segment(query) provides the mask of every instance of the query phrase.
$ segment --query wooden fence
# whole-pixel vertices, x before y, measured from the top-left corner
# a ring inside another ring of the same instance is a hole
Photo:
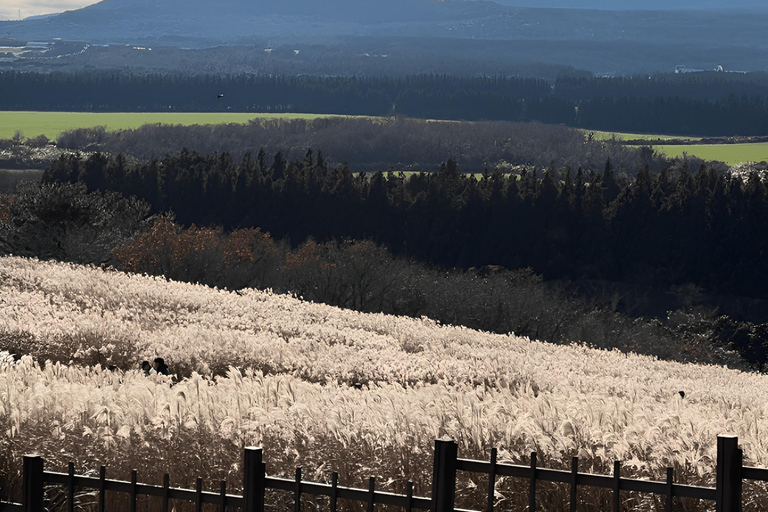
[[[742,481],[749,480],[768,482],[768,470],[742,466],[742,453],[736,437],[720,436],[717,440],[717,466],[715,487],[700,487],[676,484],[672,468],[667,469],[665,482],[622,478],[620,461],[615,462],[613,476],[578,473],[578,458],[573,457],[571,471],[538,468],[536,453],[532,453],[530,465],[501,464],[496,462],[497,453],[494,448],[489,462],[458,458],[458,447],[454,442],[437,440],[435,446],[431,498],[413,496],[413,484],[408,482],[405,495],[376,491],[374,478],[370,478],[368,489],[357,489],[338,485],[338,473],[333,473],[330,484],[303,481],[301,468],[297,468],[294,479],[267,477],[261,448],[245,448],[243,495],[227,494],[226,484],[222,482],[218,493],[203,491],[202,479],[198,479],[195,491],[169,487],[169,474],[164,475],[163,486],[138,484],[136,470],[132,471],[130,481],[107,480],[105,466],[100,468],[99,477],[76,476],[71,462],[67,473],[45,472],[43,458],[34,455],[24,457],[22,486],[23,504],[0,502],[0,512],[45,512],[44,489],[47,484],[64,487],[67,497],[66,512],[75,512],[75,489],[97,490],[97,511],[105,512],[105,491],[124,493],[129,496],[130,512],[136,512],[137,496],[152,496],[162,499],[162,512],[169,512],[170,500],[181,500],[193,503],[197,512],[201,512],[204,504],[216,505],[219,512],[238,509],[243,512],[265,512],[265,490],[282,490],[293,494],[294,512],[301,512],[303,495],[324,496],[329,498],[329,511],[338,512],[338,500],[348,500],[364,504],[369,512],[373,512],[377,503],[399,507],[406,511],[427,510],[434,512],[473,512],[454,508],[457,471],[488,474],[489,478],[486,512],[493,512],[496,477],[503,476],[529,480],[528,511],[535,512],[537,482],[559,482],[570,486],[570,512],[576,512],[579,487],[591,487],[612,490],[612,512],[621,512],[621,491],[648,493],[664,497],[666,512],[673,512],[674,498],[693,498],[715,502],[717,512],[737,512],[742,510]]]

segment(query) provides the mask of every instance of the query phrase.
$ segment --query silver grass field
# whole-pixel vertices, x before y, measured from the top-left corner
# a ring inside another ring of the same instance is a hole
[[[768,452],[761,438],[768,419],[768,377],[718,367],[666,362],[647,357],[591,349],[586,345],[560,346],[437,324],[433,321],[354,312],[308,302],[289,296],[250,290],[237,293],[88,267],[8,257],[0,259],[0,429],[0,475],[1,495],[18,493],[22,455],[35,451],[44,456],[49,467],[61,471],[71,459],[80,473],[93,473],[101,464],[108,466],[108,477],[125,479],[132,468],[138,469],[140,482],[157,483],[167,471],[174,487],[190,487],[199,475],[211,489],[221,479],[238,489],[243,446],[263,445],[269,475],[290,475],[300,465],[308,478],[326,482],[335,470],[344,485],[361,485],[370,476],[377,476],[381,488],[401,492],[407,480],[416,482],[415,494],[429,496],[434,439],[448,436],[459,444],[459,457],[487,460],[492,447],[499,448],[499,462],[526,462],[531,451],[539,452],[539,467],[568,468],[572,455],[581,457],[581,471],[609,474],[614,460],[622,460],[624,476],[662,480],[666,466],[674,467],[677,483],[713,486],[717,434],[738,435],[747,465],[766,467]],[[464,476],[458,482],[457,507],[483,509],[488,479]],[[500,478],[497,484],[498,510],[525,510],[527,483]],[[567,505],[568,489],[554,484],[541,486],[541,510],[560,510]],[[745,485],[745,510],[768,510],[768,493],[763,486]],[[139,362],[163,356],[175,377],[143,376]],[[600,510],[610,497],[599,490],[580,493],[580,510]],[[626,510],[654,510],[661,504],[652,497],[626,494]],[[706,502],[680,501],[681,510],[708,510]],[[77,507],[87,511],[96,498],[83,492]],[[10,353],[28,354],[16,362]]]

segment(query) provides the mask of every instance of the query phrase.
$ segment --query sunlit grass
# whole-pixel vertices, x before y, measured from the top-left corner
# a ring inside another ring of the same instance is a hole
[[[241,113],[192,113],[170,112],[133,113],[50,112],[23,111],[2,111],[0,115],[0,138],[11,138],[17,130],[27,137],[32,137],[43,134],[54,141],[65,130],[103,126],[109,130],[134,129],[146,124],[154,124],[158,123],[180,125],[239,123],[244,124],[253,119],[313,119],[323,117],[339,117],[326,114],[303,114],[297,113],[275,114]]]
[[[650,357],[537,342],[512,335],[495,335],[420,319],[361,313],[251,289],[238,293],[88,267],[7,257],[0,259],[0,417],[5,434],[0,440],[0,453],[8,454],[16,483],[21,453],[42,453],[52,468],[62,469],[69,459],[88,469],[107,464],[111,475],[124,477],[131,468],[141,468],[141,480],[155,482],[163,472],[170,471],[173,485],[190,486],[196,477],[238,485],[242,445],[264,445],[270,474],[287,474],[300,465],[313,480],[327,479],[330,470],[340,471],[342,482],[360,485],[368,475],[382,476],[382,490],[401,490],[405,480],[414,480],[418,495],[428,495],[433,440],[445,435],[457,441],[462,457],[487,459],[491,447],[498,447],[500,462],[525,462],[528,454],[536,450],[544,467],[566,468],[576,454],[589,472],[610,473],[613,459],[623,461],[624,476],[660,479],[670,465],[680,483],[713,486],[717,434],[738,434],[747,465],[766,465],[768,452],[761,436],[768,412],[767,376],[716,367],[660,361]],[[172,387],[169,378],[139,373],[138,362],[161,355],[181,377]],[[525,480],[512,489],[508,481],[496,490],[508,496],[505,510],[524,510],[527,497]],[[485,496],[463,475],[456,498],[479,511]],[[42,366],[28,356],[15,363],[3,350],[33,354],[38,361],[55,360]],[[765,510],[765,492],[744,495]],[[567,491],[545,491],[554,502],[567,499]],[[598,494],[580,489],[579,500],[597,500]],[[642,503],[628,502],[625,510],[651,510]],[[704,512],[705,505],[686,510]],[[591,503],[585,510],[601,510]]]
[[[689,145],[654,145],[654,149],[670,157],[682,157],[686,152],[688,156],[695,156],[705,160],[711,160],[722,161],[729,165],[736,165],[742,163],[768,161],[768,143],[747,143],[743,144],[711,144]]]
[[[702,139],[699,137],[695,137],[679,135],[649,134],[613,132],[594,130],[581,130],[587,137],[591,132],[595,140],[608,140],[615,139],[619,141],[634,140],[660,141],[675,140],[682,140],[697,141]]]

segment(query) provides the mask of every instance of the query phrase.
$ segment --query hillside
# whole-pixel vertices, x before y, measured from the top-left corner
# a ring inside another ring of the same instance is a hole
[[[300,465],[318,480],[336,469],[349,481],[373,474],[392,479],[384,486],[395,490],[406,478],[417,481],[417,494],[428,488],[432,439],[446,435],[458,441],[462,456],[486,457],[491,446],[500,447],[500,460],[521,461],[532,450],[538,450],[543,465],[565,467],[577,453],[592,472],[608,472],[614,459],[625,461],[625,473],[659,479],[667,465],[674,466],[680,483],[713,483],[715,436],[727,433],[739,435],[747,464],[768,464],[768,452],[759,437],[768,410],[767,377],[720,368],[663,362],[646,357],[550,344],[438,325],[432,321],[352,312],[258,291],[235,293],[92,268],[7,257],[0,261],[0,349],[62,362],[41,367],[29,357],[0,363],[0,417],[11,434],[1,441],[6,463],[34,448],[55,463],[74,458],[82,468],[108,463],[112,475],[121,475],[140,460],[149,467],[142,478],[159,475],[173,460],[173,485],[188,485],[196,475],[237,480],[237,469],[231,466],[243,444],[264,444],[273,474]],[[134,370],[142,359],[164,356],[172,371],[187,377],[170,388],[160,377],[148,378]],[[473,487],[464,482],[458,502],[472,505]],[[102,370],[96,363],[117,365],[126,372]],[[148,450],[157,456],[150,461],[143,459]]]
[[[766,43],[758,36],[768,17],[768,13],[699,11],[639,12],[536,8],[504,5],[489,1],[375,0],[333,0],[327,3],[304,0],[250,2],[243,0],[225,0],[212,5],[201,0],[172,0],[152,1],[105,0],[97,4],[54,16],[0,23],[0,34],[26,39],[49,39],[56,37],[71,40],[114,43],[154,39],[164,44],[192,40],[225,43],[250,40],[273,44],[279,42],[333,41],[346,36],[446,37],[469,39],[560,41],[613,41],[625,43],[668,45],[687,49],[750,46],[765,48]]]
[[[721,0],[626,0],[619,2],[608,0],[496,0],[499,4],[519,6],[581,9],[593,9],[622,11],[645,10],[663,10],[667,11],[678,10],[718,10],[722,11],[745,10],[766,10],[766,3],[761,0],[732,0],[727,2]]]
[[[223,73],[241,72],[258,64],[259,71],[271,74],[279,70],[328,74],[382,74],[372,62],[386,62],[382,69],[396,74],[400,71],[502,74],[518,73],[530,65],[571,66],[603,75],[671,71],[679,64],[694,68],[759,71],[768,58],[768,40],[759,36],[768,22],[768,9],[751,9],[753,0],[746,0],[726,12],[707,8],[691,9],[690,2],[646,4],[642,11],[546,8],[527,0],[520,6],[484,1],[382,0],[316,2],[305,0],[247,2],[243,0],[224,0],[213,5],[201,0],[167,0],[151,1],[105,0],[97,4],[61,14],[0,23],[0,33],[6,40],[59,41],[52,50],[24,52],[21,58],[0,63],[2,67],[24,70],[138,69],[175,69],[183,62],[185,70],[216,69]],[[172,54],[163,48],[210,49],[224,45],[239,47],[225,52]],[[603,3],[577,3],[578,7],[615,8]],[[264,53],[265,48],[284,48],[283,57]],[[79,47],[70,49],[65,42],[81,42]],[[553,0],[552,7],[566,7]]]

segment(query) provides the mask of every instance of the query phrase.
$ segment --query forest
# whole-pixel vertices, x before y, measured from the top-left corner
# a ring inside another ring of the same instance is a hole
[[[764,74],[711,73],[667,74],[626,78],[563,76],[555,80],[493,76],[414,75],[403,77],[339,76],[204,75],[105,73],[54,73],[46,74],[9,71],[0,73],[0,110],[113,111],[211,111],[324,113],[366,115],[405,115],[418,118],[468,120],[536,121],[610,131],[699,135],[703,136],[768,135],[767,79]]]
[[[533,339],[563,344],[588,340],[591,346],[645,354],[667,360],[727,365],[734,368],[762,369],[767,361],[768,322],[761,325],[748,320],[744,310],[713,306],[700,288],[690,285],[674,288],[660,299],[659,295],[640,290],[630,293],[611,288],[610,283],[593,283],[592,294],[580,293],[567,283],[546,281],[528,269],[508,270],[495,265],[466,269],[447,269],[425,264],[407,256],[398,256],[371,241],[307,241],[292,244],[288,238],[278,240],[259,228],[243,228],[225,231],[219,227],[181,226],[168,212],[152,215],[149,203],[112,192],[88,192],[84,184],[59,183],[22,186],[17,195],[0,195],[0,253],[100,266],[103,271],[119,270],[246,293],[253,288],[298,296],[305,300],[358,311],[433,319],[444,324],[468,327],[502,334],[513,332]],[[37,357],[59,360],[55,352],[34,349]],[[656,319],[650,308],[670,308]],[[11,349],[26,353],[28,349],[11,344]]]
[[[454,159],[465,172],[477,172],[498,168],[505,172],[511,168],[523,165],[544,167],[548,166],[599,169],[610,158],[617,172],[633,175],[646,164],[654,173],[669,165],[668,160],[648,147],[633,147],[610,140],[602,140],[576,129],[539,123],[486,122],[431,122],[401,117],[374,118],[364,117],[334,117],[311,119],[254,119],[246,124],[227,124],[186,126],[163,124],[149,124],[136,129],[108,130],[104,126],[68,130],[58,136],[56,143],[59,149],[124,155],[148,161],[185,148],[204,154],[228,152],[234,159],[241,159],[248,153],[255,155],[262,150],[272,155],[280,152],[286,160],[302,160],[308,148],[322,148],[328,165],[346,164],[356,171],[373,171],[393,169],[406,171],[435,170],[448,158]],[[34,141],[26,141],[21,145],[8,141],[6,145],[11,150],[26,149]]]
[[[768,232],[768,186],[757,174],[746,176],[718,173],[704,166],[691,171],[684,160],[653,174],[643,167],[633,180],[618,179],[609,160],[601,173],[568,168],[526,169],[508,176],[496,171],[477,176],[463,174],[452,159],[443,164],[437,173],[418,173],[408,178],[402,173],[355,174],[346,166],[330,167],[320,152],[307,151],[303,160],[288,161],[279,153],[269,157],[264,152],[235,161],[226,152],[206,156],[184,150],[159,160],[129,166],[122,156],[113,157],[96,153],[84,160],[75,155],[62,157],[44,172],[43,182],[83,183],[89,191],[112,191],[148,202],[153,213],[172,211],[181,225],[220,226],[227,230],[257,226],[274,237],[299,243],[311,237],[316,240],[371,240],[400,255],[446,268],[465,268],[493,265],[513,269],[529,267],[546,278],[572,281],[599,280],[667,287],[694,284],[712,293],[766,299]]]
[[[765,264],[757,255],[764,250],[766,186],[758,177],[729,176],[703,168],[692,174],[681,162],[653,175],[643,168],[635,180],[615,176],[609,162],[601,173],[567,169],[530,170],[506,176],[497,172],[476,176],[463,174],[451,160],[434,173],[405,176],[399,173],[354,174],[345,166],[329,167],[320,152],[308,151],[302,161],[288,161],[278,154],[268,160],[264,153],[235,162],[228,154],[202,155],[184,151],[147,164],[130,164],[121,156],[63,157],[46,171],[43,184],[22,184],[15,195],[0,196],[0,253],[99,265],[229,289],[256,288],[295,294],[308,300],[361,311],[432,318],[441,322],[560,343],[589,339],[594,346],[654,355],[666,359],[762,368],[768,360],[768,320],[765,316]],[[729,360],[728,350],[738,351],[744,362]],[[730,229],[722,244],[707,245]]]

